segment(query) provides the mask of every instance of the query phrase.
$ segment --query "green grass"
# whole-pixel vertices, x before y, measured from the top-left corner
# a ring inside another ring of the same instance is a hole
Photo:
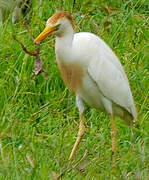
[[[28,179],[41,180],[52,179],[52,171],[59,174],[67,167],[69,155],[74,144],[78,129],[78,111],[75,105],[75,97],[70,93],[62,81],[56,65],[54,50],[54,37],[50,37],[41,44],[41,56],[44,62],[44,67],[49,71],[49,78],[46,80],[42,74],[36,77],[35,81],[31,81],[30,77],[33,70],[33,65],[34,59],[23,52],[20,46],[17,42],[13,40],[11,34],[14,34],[31,50],[35,48],[22,21],[15,25],[11,24],[10,17],[4,24],[0,26],[0,127],[0,180],[8,179],[17,180],[30,180]],[[32,8],[33,9],[31,22],[30,24],[32,32],[35,38],[44,27],[46,21],[56,10],[61,9],[66,10],[72,13],[75,19],[76,31],[87,31],[95,33],[105,40],[115,52],[119,58],[128,76],[138,112],[138,121],[132,130],[124,124],[124,122],[117,118],[116,123],[118,130],[118,149],[117,172],[112,174],[111,157],[111,146],[110,121],[108,116],[103,113],[91,108],[87,106],[86,115],[86,123],[87,131],[77,152],[73,164],[82,157],[86,149],[89,151],[88,155],[83,163],[68,173],[67,171],[62,179],[73,179],[77,180],[84,179],[88,180],[121,179],[123,180],[128,179],[132,180],[136,179],[147,180],[149,176],[149,93],[149,33],[148,29],[149,25],[149,5],[147,1],[143,0],[119,0],[102,1],[94,0],[90,1],[86,0],[77,0],[73,8],[73,1],[64,0],[52,1],[34,1]],[[108,16],[104,7],[118,8]],[[34,163],[33,169],[27,159],[27,155],[31,158]],[[84,166],[84,172],[80,172],[80,166]]]

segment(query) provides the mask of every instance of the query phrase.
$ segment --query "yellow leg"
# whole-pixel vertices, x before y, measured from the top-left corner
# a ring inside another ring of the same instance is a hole
[[[69,158],[69,160],[72,160],[74,156],[74,155],[76,152],[78,147],[85,132],[84,119],[83,114],[80,114],[80,120],[79,129],[76,141],[73,148]]]
[[[117,132],[116,127],[114,120],[114,116],[112,114],[110,118],[111,119],[111,123],[112,131],[111,135],[112,137],[112,150],[113,156],[112,157],[113,165],[113,169],[116,169],[116,159],[117,147],[116,136]]]

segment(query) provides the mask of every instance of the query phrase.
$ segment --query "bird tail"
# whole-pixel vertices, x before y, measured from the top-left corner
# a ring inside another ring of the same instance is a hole
[[[126,110],[124,110],[123,117],[122,119],[125,121],[128,126],[133,126],[133,117],[131,113],[130,113]]]
[[[135,105],[135,103],[133,103],[133,105],[131,109],[131,113],[133,117],[133,120],[134,122],[137,121],[137,111]]]
[[[131,109],[131,112],[129,112],[126,110],[124,110],[123,117],[124,121],[130,126],[132,126],[135,121],[137,121],[137,114],[136,109],[134,103]]]

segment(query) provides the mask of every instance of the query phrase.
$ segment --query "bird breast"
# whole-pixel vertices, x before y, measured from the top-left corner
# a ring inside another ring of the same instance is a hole
[[[67,63],[69,62],[60,61],[59,59],[58,64],[58,66],[61,73],[63,79],[65,83],[71,91],[75,92],[76,94],[77,92],[81,86],[82,84],[83,73],[83,69],[80,65],[75,62]]]

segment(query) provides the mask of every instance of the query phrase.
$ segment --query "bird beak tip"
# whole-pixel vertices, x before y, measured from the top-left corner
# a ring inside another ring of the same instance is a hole
[[[36,36],[36,40],[35,38],[34,43],[38,44],[39,43],[47,37],[52,33],[52,29],[48,27],[46,27],[38,36],[37,38]]]
[[[36,44],[39,44],[41,42],[35,39],[34,40],[33,42]]]

